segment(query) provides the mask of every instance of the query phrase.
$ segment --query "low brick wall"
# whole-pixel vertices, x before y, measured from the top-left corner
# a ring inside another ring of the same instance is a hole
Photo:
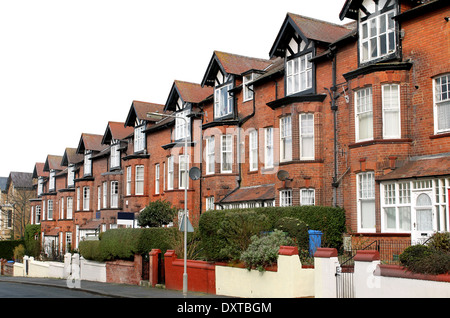
[[[135,285],[139,285],[141,280],[142,274],[142,255],[135,255],[134,261],[128,261],[122,260],[110,261],[106,262],[106,282],[110,283],[114,283]]]
[[[187,260],[188,290],[196,292],[203,292],[211,294],[216,294],[215,265],[204,261]],[[165,262],[165,285],[167,289],[182,290],[183,286],[184,260],[182,259],[178,259],[174,250],[169,250],[164,254]]]

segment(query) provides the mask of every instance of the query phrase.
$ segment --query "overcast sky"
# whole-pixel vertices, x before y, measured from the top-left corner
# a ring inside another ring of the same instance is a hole
[[[66,147],[76,148],[82,133],[104,134],[108,120],[124,122],[133,100],[165,104],[174,79],[200,83],[214,50],[266,59],[288,11],[299,14],[340,24],[349,21],[340,21],[338,15],[346,0],[281,0],[277,1],[255,0],[227,0],[223,1],[193,0],[152,1],[148,0],[0,0],[0,176],[8,176],[11,171],[33,172],[35,162],[44,162],[49,154],[62,156]]]

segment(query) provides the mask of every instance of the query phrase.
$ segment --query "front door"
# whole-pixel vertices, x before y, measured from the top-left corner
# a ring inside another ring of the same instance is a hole
[[[413,213],[412,217],[413,225],[412,231],[411,238],[413,244],[420,244],[424,242],[432,235],[435,230],[435,215],[433,206],[432,201],[432,190],[428,191],[421,191],[413,193]]]

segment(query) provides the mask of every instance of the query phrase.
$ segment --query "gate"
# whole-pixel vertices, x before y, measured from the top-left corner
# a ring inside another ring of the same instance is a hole
[[[354,298],[354,283],[353,279],[354,273],[354,266],[350,265],[343,265],[336,267],[336,298]]]
[[[148,281],[149,279],[149,257],[148,253],[144,253],[143,255],[142,253],[142,269],[141,280]]]

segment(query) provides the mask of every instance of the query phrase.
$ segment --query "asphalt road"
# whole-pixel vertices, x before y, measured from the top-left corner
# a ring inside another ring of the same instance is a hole
[[[99,295],[78,290],[74,289],[65,289],[57,287],[25,284],[4,282],[0,282],[0,299],[9,298],[105,298],[105,296]]]

